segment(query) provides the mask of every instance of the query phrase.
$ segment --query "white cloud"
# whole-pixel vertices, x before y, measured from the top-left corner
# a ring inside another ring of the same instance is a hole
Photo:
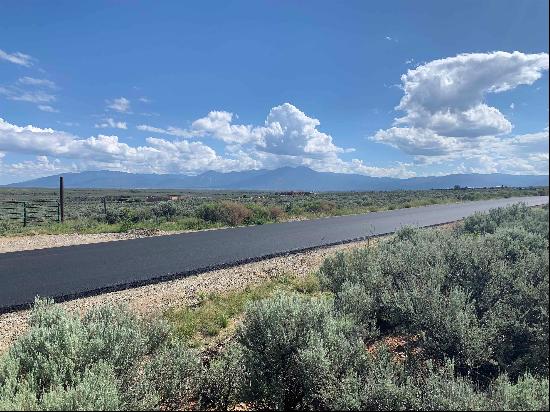
[[[384,130],[379,130],[371,139],[374,141],[384,143],[401,150],[406,153],[411,155],[430,156],[437,156],[455,152],[464,148],[464,144],[459,139],[450,137],[443,137],[431,130],[422,128],[405,128],[394,127]]]
[[[396,109],[405,111],[406,115],[395,120],[397,124],[403,124],[419,128],[428,128],[441,135],[452,136],[474,137],[507,133],[511,131],[512,125],[497,108],[487,106],[484,102],[485,95],[489,93],[498,93],[510,90],[520,85],[530,85],[540,78],[543,71],[548,70],[548,53],[533,54],[498,52],[482,53],[462,54],[457,56],[433,61],[410,70],[401,77],[404,95]]]
[[[206,116],[193,121],[190,129],[182,129],[173,127],[161,128],[143,124],[137,126],[138,130],[181,137],[211,137],[222,141],[230,145],[248,145],[258,151],[285,156],[297,156],[313,158],[325,158],[347,151],[335,145],[331,136],[318,130],[319,120],[308,116],[290,103],[285,103],[271,109],[263,125],[257,126],[233,123],[234,114],[226,111],[212,111]]]
[[[169,140],[156,137],[148,137],[143,145],[133,146],[121,141],[117,135],[100,135],[82,138],[70,133],[30,125],[19,126],[0,119],[0,151],[22,155],[45,156],[49,159],[61,159],[60,167],[71,167],[77,170],[102,169],[154,173],[179,173],[194,174],[210,170],[225,172],[255,169],[271,169],[283,166],[307,166],[319,171],[368,174],[378,176],[410,176],[415,174],[406,170],[405,165],[378,167],[366,165],[360,160],[344,161],[337,156],[345,151],[334,144],[330,136],[317,130],[320,121],[309,117],[289,103],[271,109],[264,126],[221,125],[212,120],[210,127],[200,122],[201,127],[190,132],[206,136],[207,131],[218,138],[234,142],[225,146],[225,153],[219,154],[211,147],[199,141]],[[243,130],[249,131],[251,137],[247,137],[242,144]],[[237,138],[223,133],[236,132]],[[142,125],[141,130],[156,131]],[[45,166],[43,176],[50,170]],[[225,116],[228,121],[234,117]],[[13,166],[4,164],[4,168]]]
[[[176,141],[171,141],[155,138],[148,138],[145,145],[139,146],[131,146],[119,140],[118,136],[99,135],[86,138],[80,138],[69,133],[54,130],[50,128],[40,128],[30,125],[21,127],[0,119],[0,151],[51,157],[64,159],[73,162],[79,170],[91,169],[96,168],[137,172],[166,173],[196,173],[208,170],[218,170],[222,171],[241,170],[257,166],[246,159],[232,158],[224,158],[220,156],[210,147],[200,142]]]
[[[339,147],[334,144],[331,136],[316,129],[320,124],[319,120],[308,116],[290,103],[284,103],[282,105],[272,108],[265,123],[265,127],[256,129],[257,135],[261,137],[258,142],[258,147],[262,150],[269,153],[284,155],[289,155],[311,157],[322,157],[333,156],[337,153],[343,153],[345,150]]]
[[[106,100],[107,108],[120,112],[124,113],[129,112],[130,108],[130,101],[124,97],[119,97],[121,98],[117,98],[110,100]]]
[[[12,53],[10,54],[0,49],[0,60],[4,60],[12,63],[24,66],[29,67],[32,65],[33,58],[31,56],[18,52]]]
[[[251,125],[232,125],[233,114],[225,111],[210,111],[207,116],[196,120],[192,124],[192,130],[200,135],[211,135],[214,137],[227,143],[237,143],[241,144],[248,143],[258,140]]]
[[[26,76],[25,77],[19,78],[17,82],[17,83],[25,85],[36,86],[41,86],[51,88],[53,89],[57,87],[56,86],[54,82],[50,80],[44,79],[39,79]]]
[[[110,118],[106,118],[102,123],[96,124],[95,124],[94,128],[110,128],[127,129],[127,125],[126,122],[118,121],[113,120],[115,119]]]
[[[193,132],[188,131],[180,128],[173,127],[171,126],[165,129],[143,124],[135,127],[139,130],[148,132],[153,133],[171,135],[181,137],[192,137],[194,136]]]
[[[38,105],[39,110],[47,112],[55,113],[59,112],[58,110],[49,105]]]
[[[0,94],[5,96],[8,99],[15,101],[21,101],[33,103],[48,103],[56,101],[56,96],[50,93],[42,91],[28,91],[20,89],[16,87],[4,87],[0,86]]]
[[[290,103],[285,103],[271,109],[263,126],[242,125],[232,124],[234,114],[223,111],[212,111],[205,117],[192,122],[192,129],[189,133],[201,136],[208,135],[230,144],[244,145],[249,144],[254,145],[256,150],[277,155],[313,157],[324,157],[331,156],[346,151],[334,144],[331,136],[316,129],[320,124],[319,120],[308,116]]]
[[[138,100],[141,102],[145,103],[149,103],[152,101],[146,97],[140,97]]]
[[[548,131],[509,137],[513,125],[497,108],[487,105],[484,100],[487,94],[505,92],[521,85],[531,85],[542,76],[543,72],[548,70],[548,53],[534,54],[494,52],[468,54],[432,61],[407,71],[401,78],[404,94],[396,109],[404,111],[405,115],[395,120],[394,127],[376,132],[370,139],[377,142],[387,144],[413,156],[417,165],[445,164],[448,170],[461,162],[457,170],[498,171],[505,173],[524,173],[539,174],[548,172],[548,162],[539,164],[529,163],[529,155],[533,153],[545,153],[549,151],[541,142],[548,139]]]
[[[58,159],[54,159],[50,160],[47,156],[37,156],[32,160],[26,160],[13,163],[6,163],[1,160],[3,160],[0,153],[0,174],[11,177],[9,178],[14,181],[28,180],[44,176],[76,170],[72,165],[65,165]]]

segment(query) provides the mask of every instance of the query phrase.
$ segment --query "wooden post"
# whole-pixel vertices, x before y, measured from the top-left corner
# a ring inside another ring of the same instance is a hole
[[[23,202],[23,226],[26,227],[27,223],[27,217],[26,202]]]
[[[106,197],[105,195],[102,199],[104,213],[105,217],[107,214],[107,210]]]
[[[64,187],[63,176],[60,176],[59,189],[59,197],[60,217],[60,221],[64,223]]]

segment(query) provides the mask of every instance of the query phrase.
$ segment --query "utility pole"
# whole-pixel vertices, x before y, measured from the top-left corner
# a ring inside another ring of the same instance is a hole
[[[59,187],[59,196],[60,218],[61,222],[64,222],[64,187],[63,176],[60,176]]]

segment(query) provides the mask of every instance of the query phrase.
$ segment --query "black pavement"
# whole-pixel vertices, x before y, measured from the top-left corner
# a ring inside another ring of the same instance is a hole
[[[500,199],[430,206],[364,214],[257,226],[206,231],[112,242],[62,247],[0,254],[0,313],[29,306],[36,296],[53,297],[60,300],[141,285],[202,272],[213,269],[323,246],[337,244],[393,232],[405,225],[424,226],[436,225],[459,220],[476,212],[521,202],[531,206],[548,203],[548,196]]]

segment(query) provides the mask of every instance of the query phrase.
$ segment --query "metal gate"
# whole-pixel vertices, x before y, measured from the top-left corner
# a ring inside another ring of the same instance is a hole
[[[26,201],[6,201],[0,202],[0,220],[7,220],[13,222],[18,222],[25,226],[32,224],[40,224],[61,221],[61,214],[60,205],[57,200],[45,199],[40,200]]]

